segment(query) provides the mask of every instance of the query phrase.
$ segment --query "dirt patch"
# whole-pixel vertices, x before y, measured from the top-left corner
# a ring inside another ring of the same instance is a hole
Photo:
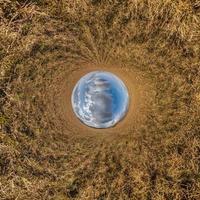
[[[57,124],[61,123],[65,125],[70,133],[75,135],[84,134],[82,135],[92,134],[104,136],[108,137],[112,135],[124,134],[132,130],[132,128],[142,121],[144,121],[145,115],[145,111],[151,104],[155,96],[151,87],[151,82],[143,77],[142,77],[140,72],[138,72],[117,66],[118,67],[111,66],[104,64],[80,64],[80,66],[69,73],[54,85],[56,95],[51,93],[51,95],[55,97],[58,94],[56,102],[53,107],[57,116]],[[113,128],[105,129],[101,130],[88,127],[81,123],[75,115],[72,109],[71,102],[71,97],[72,91],[75,85],[80,78],[84,75],[90,72],[96,70],[100,70],[112,72],[122,79],[126,85],[128,89],[130,97],[130,105],[129,110],[125,118]],[[61,88],[60,90],[57,88]]]

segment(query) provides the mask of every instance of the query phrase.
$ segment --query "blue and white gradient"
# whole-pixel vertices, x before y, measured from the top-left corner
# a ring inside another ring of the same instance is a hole
[[[85,124],[91,127],[98,128],[108,128],[113,126],[121,120],[126,114],[128,110],[129,102],[129,96],[128,91],[126,87],[122,81],[115,75],[109,72],[100,71],[96,71],[87,74],[80,79],[76,85],[73,91],[71,99],[74,112],[79,119]]]

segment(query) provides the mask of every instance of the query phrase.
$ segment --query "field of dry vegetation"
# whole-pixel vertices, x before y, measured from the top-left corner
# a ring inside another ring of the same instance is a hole
[[[0,0],[0,200],[66,200],[71,199],[90,200],[200,200],[200,0]],[[71,90],[72,83],[83,70],[87,70],[89,65],[95,69],[120,70],[129,75],[129,81],[134,78],[134,87],[140,90],[139,101],[133,106],[138,107],[137,112],[130,113],[129,123],[122,127],[101,131],[83,128],[75,120],[71,119],[71,112],[65,109],[65,102],[63,97]]]

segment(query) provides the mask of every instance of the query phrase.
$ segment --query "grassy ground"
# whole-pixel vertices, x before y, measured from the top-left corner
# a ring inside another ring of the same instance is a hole
[[[0,199],[5,200],[53,199],[58,200],[72,199],[105,200],[124,200],[129,199],[140,200],[180,200],[200,200],[200,4],[199,0],[67,0],[0,0]],[[84,129],[68,120],[71,114],[65,111],[64,94],[76,74],[87,69],[87,65],[94,66],[111,66],[115,70],[121,70],[134,79],[140,78],[133,84],[146,95],[140,103],[141,107],[138,113],[131,113],[133,117],[131,122],[123,129],[115,130],[103,134]]]

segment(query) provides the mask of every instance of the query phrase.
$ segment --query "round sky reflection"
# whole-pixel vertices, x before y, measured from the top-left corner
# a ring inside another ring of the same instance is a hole
[[[126,87],[122,81],[115,75],[109,72],[100,71],[96,71],[87,74],[80,79],[76,85],[73,91],[71,101],[72,101],[72,105],[74,112],[79,119],[85,124],[91,127],[98,128],[108,128],[113,126],[117,123],[124,117],[127,112],[129,103],[129,98],[128,91]]]

